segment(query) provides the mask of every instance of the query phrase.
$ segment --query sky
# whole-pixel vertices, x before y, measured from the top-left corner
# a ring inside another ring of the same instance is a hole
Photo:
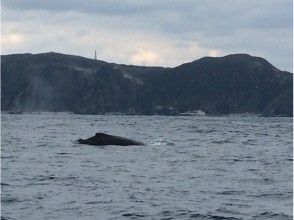
[[[293,67],[293,6],[292,0],[119,0],[1,0],[1,54],[26,53],[42,53],[51,51],[93,58],[95,48],[98,59],[110,62],[151,66],[164,66],[172,67],[207,56],[222,56],[235,53],[244,53],[265,58],[275,66],[282,70],[292,71]]]

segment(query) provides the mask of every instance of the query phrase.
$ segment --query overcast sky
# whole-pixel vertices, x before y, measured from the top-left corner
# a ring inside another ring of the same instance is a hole
[[[292,47],[293,43],[292,20],[292,0],[139,0],[6,0],[2,0],[2,19],[1,46],[2,54],[21,53],[38,53],[52,51],[94,58],[94,50],[97,49],[98,59],[110,62],[144,65],[176,66],[182,63],[192,61],[205,56],[220,56],[233,53],[248,53],[252,55],[264,57],[277,67],[283,70],[292,71]]]

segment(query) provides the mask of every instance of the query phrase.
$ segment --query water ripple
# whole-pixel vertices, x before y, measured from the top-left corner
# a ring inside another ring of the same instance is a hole
[[[1,153],[2,163],[2,219],[154,219],[198,219],[209,220],[214,219],[243,220],[292,219],[292,163],[292,122],[290,118],[235,117],[149,116],[90,115],[86,116],[64,113],[25,114],[19,116],[2,114],[2,149]],[[147,146],[108,146],[102,147],[79,145],[74,140],[90,136],[99,131],[132,138],[145,142]]]

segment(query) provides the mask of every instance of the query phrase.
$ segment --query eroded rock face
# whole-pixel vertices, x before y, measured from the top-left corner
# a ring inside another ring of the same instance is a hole
[[[293,94],[292,89],[288,89],[285,91],[276,98],[271,102],[267,105],[262,115],[265,116],[283,116],[292,117],[293,115],[293,104],[292,102],[293,98]]]
[[[78,143],[82,144],[95,145],[99,146],[112,145],[126,146],[133,145],[144,145],[144,143],[140,142],[130,139],[122,137],[116,136],[111,135],[103,133],[96,133],[95,136],[91,137],[87,139],[80,139],[79,138]]]

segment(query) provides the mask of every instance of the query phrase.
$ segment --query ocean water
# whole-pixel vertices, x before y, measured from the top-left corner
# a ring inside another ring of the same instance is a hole
[[[292,162],[292,118],[273,118],[230,116],[224,117],[190,116],[158,116],[78,115],[66,113],[29,113],[18,115],[2,114],[1,157],[2,219],[166,219],[284,219],[292,219]],[[75,139],[92,137],[97,131],[126,137],[145,142],[147,146],[109,146],[101,147],[75,144]]]

